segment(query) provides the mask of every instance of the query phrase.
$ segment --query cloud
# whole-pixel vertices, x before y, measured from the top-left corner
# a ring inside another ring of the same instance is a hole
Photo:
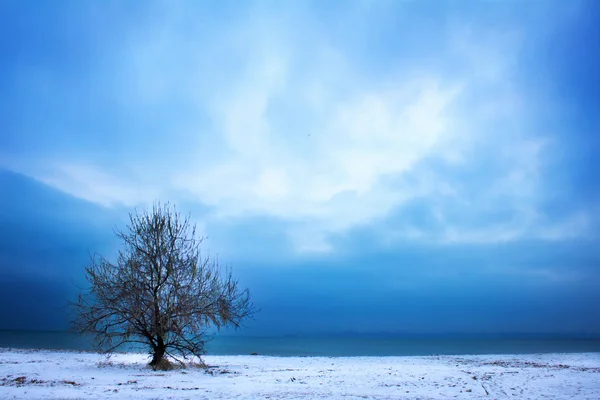
[[[40,160],[35,157],[3,160],[8,166],[80,198],[107,206],[144,204],[158,198],[193,200],[208,207],[207,219],[213,224],[256,216],[276,218],[298,251],[332,251],[331,237],[359,227],[380,224],[388,242],[408,238],[449,243],[505,242],[527,238],[558,240],[585,235],[590,220],[585,211],[576,210],[557,221],[540,212],[546,196],[553,133],[537,130],[538,117],[527,106],[527,94],[516,79],[526,28],[509,26],[487,28],[484,23],[455,20],[436,29],[439,52],[432,63],[421,55],[419,46],[426,46],[426,32],[416,26],[413,36],[401,38],[412,47],[383,56],[365,46],[352,47],[343,37],[361,37],[366,44],[375,44],[378,37],[368,29],[369,24],[337,27],[330,31],[321,25],[313,10],[268,10],[258,6],[245,16],[235,14],[231,22],[198,27],[193,17],[179,10],[140,24],[111,38],[116,46],[106,62],[92,67],[100,78],[89,97],[102,94],[116,117],[126,121],[103,150],[116,154],[100,155],[91,145],[76,158],[66,153]],[[427,203],[428,225],[407,223],[406,213],[415,202]],[[393,216],[405,216],[394,227],[389,224]],[[124,144],[124,151],[108,147]],[[130,143],[117,135],[133,138]],[[371,12],[371,18],[384,13]]]
[[[117,176],[110,174],[98,167],[91,165],[60,162],[55,165],[50,165],[51,173],[39,172],[36,177],[40,181],[49,186],[59,188],[75,197],[108,207],[113,206],[123,206],[133,207],[150,199],[159,198],[158,193],[149,188],[141,188],[132,183],[128,183]]]

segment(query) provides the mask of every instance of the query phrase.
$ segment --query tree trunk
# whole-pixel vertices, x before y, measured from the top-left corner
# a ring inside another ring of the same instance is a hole
[[[166,349],[166,347],[162,338],[163,337],[158,337],[157,344],[153,349],[154,350],[153,354],[153,358],[150,364],[152,367],[156,367],[164,357]]]

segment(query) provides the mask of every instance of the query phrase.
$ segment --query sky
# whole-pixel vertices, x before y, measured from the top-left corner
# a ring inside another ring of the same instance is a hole
[[[225,263],[251,292],[259,311],[242,332],[251,335],[347,332],[434,333],[600,333],[600,168],[600,23],[600,5],[595,1],[255,1],[41,2],[2,0],[0,4],[0,299],[0,329],[63,329],[69,320],[63,304],[80,290],[89,255],[96,252],[112,257],[120,246],[113,229],[123,229],[129,212],[166,200],[191,216],[206,239],[204,248]]]

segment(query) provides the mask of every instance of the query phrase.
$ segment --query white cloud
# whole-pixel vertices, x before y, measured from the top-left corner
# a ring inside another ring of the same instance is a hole
[[[248,215],[270,215],[288,222],[288,234],[300,251],[331,251],[327,235],[381,220],[410,200],[424,199],[438,203],[434,211],[439,227],[433,232],[410,226],[397,229],[397,235],[413,238],[430,238],[447,242],[513,241],[522,237],[557,238],[577,234],[585,224],[579,222],[569,223],[567,231],[540,218],[535,212],[540,199],[544,142],[538,133],[528,131],[519,89],[511,83],[521,35],[517,32],[494,32],[475,27],[450,31],[437,68],[411,60],[382,59],[380,72],[368,70],[354,55],[344,54],[325,31],[301,29],[302,22],[258,16],[207,32],[178,30],[178,23],[166,23],[154,32],[135,33],[145,46],[126,40],[123,51],[118,51],[124,75],[115,79],[116,85],[135,78],[136,93],[115,92],[116,96],[125,96],[131,104],[167,104],[171,101],[188,104],[210,119],[194,126],[174,124],[169,129],[185,129],[191,139],[185,153],[141,164],[137,173],[120,176],[106,172],[105,166],[60,159],[36,169],[25,167],[25,172],[72,195],[105,205],[118,204],[133,205],[150,201],[164,193],[185,192],[214,210],[213,218],[242,218]],[[450,216],[445,201],[449,199],[485,216],[490,207],[503,207],[513,212],[511,220],[483,227],[465,227],[461,221]],[[476,171],[490,181],[485,189],[455,180],[443,167],[478,168],[486,157],[500,164],[494,171]],[[463,73],[450,72],[443,67],[459,58]],[[511,132],[502,132],[497,126],[509,119]],[[424,168],[430,162],[440,162],[442,167]]]
[[[82,163],[49,162],[43,170],[34,169],[30,166],[24,166],[15,169],[32,176],[47,185],[61,190],[74,196],[106,207],[117,206],[123,206],[134,207],[160,197],[158,190],[150,187],[141,187],[119,177],[108,173],[100,168]]]

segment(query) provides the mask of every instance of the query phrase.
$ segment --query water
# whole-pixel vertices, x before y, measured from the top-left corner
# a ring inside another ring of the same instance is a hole
[[[512,354],[535,353],[584,352],[600,352],[600,340],[582,340],[498,339],[437,339],[398,338],[332,337],[284,337],[262,338],[223,337],[208,343],[207,349],[214,354],[232,355],[237,354],[247,354],[254,352],[265,355],[292,356],[419,356],[439,354],[451,355],[462,354]]]
[[[600,352],[600,339],[541,339],[537,338],[519,339],[457,338],[386,338],[352,337],[260,337],[218,336],[208,341],[206,347],[208,354],[219,355],[244,355],[256,352],[262,355],[287,356],[408,356],[478,354],[515,354],[538,353]],[[22,348],[86,350],[92,350],[90,339],[72,333],[64,332],[29,331],[0,331],[0,347]]]

